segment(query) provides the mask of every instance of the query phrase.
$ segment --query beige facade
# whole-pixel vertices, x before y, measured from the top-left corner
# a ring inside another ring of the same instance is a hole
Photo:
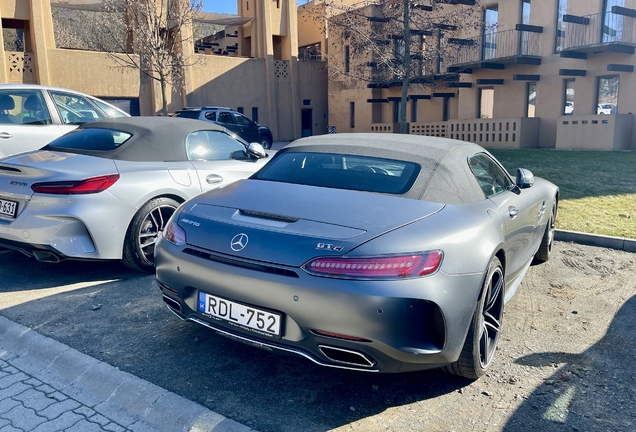
[[[470,140],[488,147],[603,149],[611,150],[636,149],[636,125],[632,118],[636,110],[636,78],[634,74],[636,38],[636,0],[483,0],[475,5],[454,5],[430,14],[451,14],[453,9],[474,10],[463,25],[443,27],[443,32],[427,32],[425,44],[440,44],[440,33],[443,38],[439,54],[442,59],[440,70],[427,71],[427,83],[437,76],[447,80],[432,86],[412,84],[408,92],[407,118],[410,133],[437,135]],[[351,61],[351,69],[369,66],[369,58],[352,57],[346,60],[347,40],[342,31],[332,27],[328,31],[329,91],[329,124],[339,132],[395,132],[398,128],[395,112],[402,88],[399,82],[391,83],[381,80],[364,82],[334,71]],[[370,17],[382,2],[367,1],[358,11]],[[321,5],[319,0],[305,4],[305,9]]]
[[[169,97],[168,108],[171,113],[185,106],[220,105],[240,109],[249,117],[258,117],[259,122],[270,127],[276,140],[290,140],[298,138],[303,134],[318,134],[327,132],[326,82],[324,69],[298,60],[297,14],[294,0],[267,1],[263,0],[238,0],[239,14],[243,16],[227,27],[218,47],[229,55],[218,55],[214,49],[195,50],[195,46],[184,46],[184,50],[193,53],[192,66],[185,72],[188,79],[184,89],[173,89]],[[0,57],[0,83],[35,83],[70,88],[108,99],[128,99],[138,102],[140,115],[155,115],[161,111],[161,92],[158,84],[144,79],[137,70],[117,68],[115,62],[101,52],[64,49],[55,46],[51,3],[59,5],[64,2],[53,0],[0,0],[0,15],[3,27],[24,30],[24,51],[5,50],[4,40],[0,45],[4,48]]]

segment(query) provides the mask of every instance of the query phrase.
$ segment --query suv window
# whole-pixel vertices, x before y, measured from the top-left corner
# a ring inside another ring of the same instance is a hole
[[[199,111],[179,111],[175,113],[175,117],[180,117],[194,119],[198,119],[199,113]]]
[[[234,122],[232,114],[229,112],[219,112],[218,115],[218,121],[221,123],[226,123],[233,124]]]
[[[235,123],[239,124],[240,125],[250,126],[251,125],[251,121],[248,118],[241,114],[237,112],[232,114],[234,114]]]
[[[510,189],[513,185],[512,181],[509,176],[494,160],[484,153],[480,153],[472,156],[468,159],[469,166],[480,186],[486,198],[499,194]]]

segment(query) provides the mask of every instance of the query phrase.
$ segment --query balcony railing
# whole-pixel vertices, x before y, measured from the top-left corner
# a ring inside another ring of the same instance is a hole
[[[514,29],[492,33],[488,33],[466,39],[457,40],[449,43],[451,51],[446,62],[447,66],[451,66],[475,63],[485,61],[494,61],[521,56],[539,56],[539,33]]]
[[[617,43],[624,43],[633,44],[635,40],[634,37],[634,18],[624,15],[612,12],[601,13],[579,17],[570,16],[569,20],[566,24],[564,50],[599,45]]]

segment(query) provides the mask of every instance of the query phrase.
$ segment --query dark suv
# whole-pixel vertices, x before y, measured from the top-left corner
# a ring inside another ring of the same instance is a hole
[[[175,112],[174,116],[211,121],[225,127],[235,133],[249,143],[254,142],[258,142],[266,149],[270,149],[273,141],[273,137],[270,129],[251,120],[242,114],[230,108],[215,106],[205,106],[203,107],[187,107]]]

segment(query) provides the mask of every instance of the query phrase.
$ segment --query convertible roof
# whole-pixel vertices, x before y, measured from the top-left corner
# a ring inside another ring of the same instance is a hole
[[[130,133],[133,137],[117,148],[112,150],[71,149],[63,147],[55,147],[55,140],[44,148],[46,150],[61,151],[126,161],[170,161],[187,160],[185,145],[185,140],[190,133],[201,130],[212,130],[225,131],[224,127],[206,121],[183,118],[165,117],[128,117],[112,118],[86,123],[80,126],[77,130],[92,129],[110,129]]]
[[[475,177],[468,166],[467,158],[477,153],[489,153],[481,146],[468,142],[443,138],[412,135],[359,133],[353,134],[344,133],[309,137],[292,142],[279,152],[310,152],[361,155],[389,159],[415,162],[421,166],[421,171],[412,188],[403,197],[448,204],[468,203],[483,200],[485,197]]]

